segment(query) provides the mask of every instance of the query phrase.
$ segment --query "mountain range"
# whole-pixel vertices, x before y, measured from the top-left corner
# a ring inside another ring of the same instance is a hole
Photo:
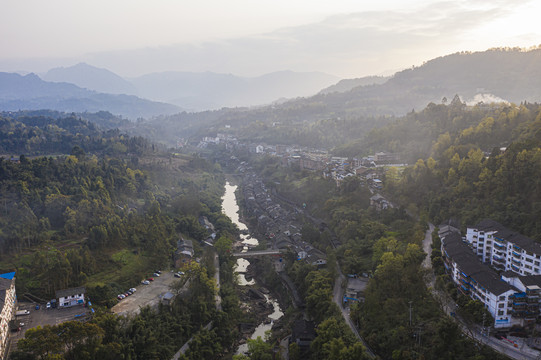
[[[541,47],[528,51],[504,48],[477,52],[461,52],[433,59],[420,66],[401,71],[388,78],[365,78],[343,81],[335,86],[329,87],[310,97],[295,99],[267,106],[250,109],[224,109],[219,111],[177,115],[166,117],[145,125],[154,128],[160,139],[212,135],[221,132],[233,133],[241,138],[256,141],[284,143],[286,137],[302,133],[301,129],[312,126],[313,132],[317,133],[317,124],[324,122],[334,123],[338,127],[354,121],[359,131],[364,132],[392,121],[393,117],[402,116],[415,110],[419,111],[431,104],[449,103],[458,95],[462,101],[471,105],[481,102],[541,102]],[[291,143],[300,141],[298,135]]]
[[[531,102],[541,102],[541,48],[526,51],[515,48],[499,48],[480,52],[461,52],[441,57],[428,61],[422,65],[398,72],[382,83],[363,84],[352,88],[348,91],[331,91],[327,89],[310,98],[296,100],[294,107],[305,106],[312,103],[320,104],[320,117],[332,115],[344,117],[382,115],[403,115],[414,109],[421,109],[431,102],[438,103],[449,101],[458,94],[464,103],[473,104],[481,102],[503,101],[517,103],[524,101]],[[294,106],[290,103],[283,106]]]
[[[56,68],[50,70],[41,77],[47,81],[72,83],[80,87],[104,93],[136,95],[151,100],[173,104],[190,111],[198,111],[219,109],[225,107],[241,107],[268,104],[280,99],[315,95],[323,88],[336,83],[340,78],[323,73],[311,72],[304,73],[289,71],[275,72],[252,78],[209,72],[200,73],[172,71],[152,73],[133,78],[124,78],[106,69],[99,68],[83,63],[72,66]]]
[[[112,72],[85,64],[78,64],[72,67],[52,69],[40,78],[33,73],[25,76],[0,72],[0,110],[49,109],[70,112],[93,112],[102,110],[133,119],[172,114],[182,111],[195,111],[231,108],[211,114],[203,114],[202,126],[206,127],[211,118],[238,125],[255,119],[274,122],[278,119],[290,121],[314,121],[327,118],[349,119],[364,116],[399,116],[424,107],[431,102],[438,103],[449,101],[457,94],[467,103],[485,101],[532,102],[541,101],[541,48],[527,51],[507,48],[475,52],[461,52],[433,59],[420,66],[398,72],[391,77],[370,77],[343,80],[337,83],[337,78],[323,73],[297,73],[289,71],[277,72],[253,78],[244,78],[229,74],[173,72],[153,73],[130,79],[125,79]],[[257,109],[245,108],[252,105],[259,105]],[[272,104],[268,108],[261,104]]]
[[[13,73],[0,73],[0,110],[8,111],[49,109],[67,112],[91,112],[106,111],[133,119],[150,117],[161,114],[171,114],[181,111],[179,107],[169,104],[155,102],[130,95],[101,93],[81,88],[73,84],[46,82],[33,73],[24,76]]]

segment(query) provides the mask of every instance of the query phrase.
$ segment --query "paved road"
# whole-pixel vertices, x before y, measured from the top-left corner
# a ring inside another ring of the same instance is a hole
[[[336,264],[338,276],[336,277],[333,290],[333,300],[340,310],[343,317],[346,323],[349,326],[356,337],[362,343],[365,348],[367,353],[371,358],[375,358],[376,356],[370,348],[366,342],[361,336],[352,321],[347,310],[343,308],[342,304],[343,296],[343,289],[342,285],[346,280],[345,276],[342,273],[338,264]]]

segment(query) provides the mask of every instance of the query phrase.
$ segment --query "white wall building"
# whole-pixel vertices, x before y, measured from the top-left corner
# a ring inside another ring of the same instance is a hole
[[[493,266],[496,270],[505,271],[512,271],[520,275],[541,275],[541,245],[532,239],[506,228],[502,225],[492,220],[484,220],[475,226],[467,228],[466,240],[480,260]]]
[[[0,315],[0,358],[4,359],[6,355],[6,350],[8,342],[9,328],[9,323],[14,317],[16,301],[14,272],[0,275],[0,304],[1,308]]]
[[[76,287],[78,288],[73,288],[62,290],[56,291],[56,297],[58,300],[58,305],[61,309],[63,307],[68,307],[76,305],[80,305],[84,304],[84,300],[85,288],[83,287]]]
[[[493,326],[498,329],[518,325],[524,325],[535,320],[539,312],[539,292],[534,291],[535,287],[526,293],[526,287],[517,286],[518,283],[525,282],[529,284],[534,281],[541,281],[541,277],[533,276],[526,280],[514,273],[508,272],[517,278],[516,282],[508,280],[513,277],[501,277],[492,269],[481,261],[481,257],[476,250],[472,251],[467,241],[462,239],[460,233],[447,231],[446,233],[439,232],[442,240],[442,253],[445,267],[460,291],[464,294],[483,303],[486,308],[495,319]]]

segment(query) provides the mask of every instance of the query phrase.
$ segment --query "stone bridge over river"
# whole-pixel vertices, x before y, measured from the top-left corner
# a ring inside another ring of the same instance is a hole
[[[234,258],[235,257],[240,257],[244,258],[249,257],[264,256],[271,255],[278,256],[282,254],[283,253],[279,250],[270,249],[268,250],[258,250],[242,252],[237,252],[233,253]]]

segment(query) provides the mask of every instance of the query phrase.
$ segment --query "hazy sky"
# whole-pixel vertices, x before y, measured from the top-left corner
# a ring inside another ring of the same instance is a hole
[[[541,1],[504,0],[434,1],[409,0],[168,0],[12,0],[3,2],[0,18],[0,71],[44,71],[52,67],[67,66],[83,61],[95,66],[107,68],[123,76],[136,76],[144,73],[170,70],[223,72],[251,76],[279,70],[321,71],[347,78],[393,72],[437,57],[464,50],[472,51],[504,46],[528,47],[541,44]]]

